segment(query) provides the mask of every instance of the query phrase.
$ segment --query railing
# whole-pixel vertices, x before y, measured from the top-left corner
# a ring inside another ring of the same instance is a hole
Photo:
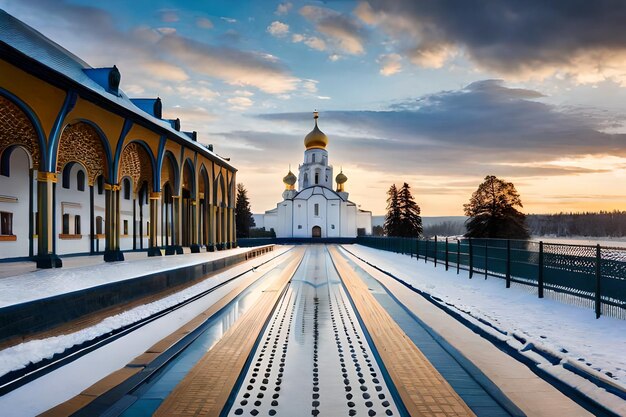
[[[467,271],[470,279],[482,276],[485,280],[489,276],[504,279],[506,288],[517,285],[535,289],[539,298],[546,296],[564,302],[595,309],[597,319],[601,314],[626,319],[626,248],[615,248],[595,246],[560,244],[519,240],[466,238],[456,239],[424,239],[385,237],[358,237],[357,243],[374,248],[416,256],[418,260],[431,261],[435,267],[443,267],[447,270],[452,269],[458,274],[461,270]]]

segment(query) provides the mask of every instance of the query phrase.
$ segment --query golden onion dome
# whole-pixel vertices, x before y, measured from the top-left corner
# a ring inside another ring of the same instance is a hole
[[[336,177],[336,183],[341,185],[342,184],[346,183],[348,179],[346,175],[341,171]]]
[[[328,143],[328,137],[319,129],[317,123],[318,115],[318,111],[314,111],[315,128],[306,136],[304,140],[304,144],[307,150],[316,148],[321,149],[325,149]]]
[[[297,177],[289,170],[288,174],[283,178],[283,183],[288,186],[293,186],[297,181]]]

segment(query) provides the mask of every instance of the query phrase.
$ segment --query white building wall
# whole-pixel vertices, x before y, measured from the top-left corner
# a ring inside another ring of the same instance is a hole
[[[25,257],[29,256],[29,206],[30,178],[29,174],[30,164],[30,158],[26,152],[20,148],[13,150],[10,158],[9,177],[0,175],[0,212],[12,213],[12,232],[16,237],[16,241],[0,241],[0,258],[4,258]]]
[[[357,211],[357,228],[364,228],[365,230],[365,234],[367,235],[371,235],[372,233],[372,216],[371,212],[367,211],[359,211],[361,210]]]
[[[90,225],[90,206],[89,187],[87,181],[87,174],[84,168],[80,164],[75,164],[71,167],[70,174],[70,178],[69,189],[63,188],[62,179],[62,173],[59,177],[59,181],[56,185],[56,253],[60,255],[64,254],[81,253],[88,253],[90,250],[90,241],[89,237]],[[80,235],[76,238],[61,238],[60,235],[63,234],[63,214],[69,214],[69,235]],[[85,178],[85,184],[84,191],[78,191],[77,184],[77,175],[78,171],[83,171]],[[78,214],[80,217],[80,234],[75,228],[75,219]]]
[[[318,226],[321,228],[321,237],[328,237],[327,226],[327,205],[328,201],[323,195],[314,195],[302,203],[306,203],[306,210],[308,214],[306,220],[306,229],[304,232],[305,237],[312,237],[312,231],[313,227]],[[315,215],[315,205],[318,204],[318,215]]]
[[[121,181],[122,187],[120,191],[120,217],[118,227],[119,227],[120,243],[120,250],[132,250],[133,248],[134,225],[133,216],[134,194],[132,183],[132,181],[129,181],[129,186],[130,190],[128,191],[129,199],[125,199],[125,188],[124,181]],[[127,222],[127,233],[124,233],[124,222]]]
[[[106,243],[105,236],[105,224],[106,220],[105,211],[105,192],[103,188],[101,193],[99,193],[97,182],[94,186],[94,233],[96,236],[94,243],[94,250],[97,252],[104,252]],[[98,222],[100,222],[100,228],[98,228]]]
[[[327,237],[341,237],[340,223],[341,225],[341,204],[340,200],[329,200],[327,203]]]

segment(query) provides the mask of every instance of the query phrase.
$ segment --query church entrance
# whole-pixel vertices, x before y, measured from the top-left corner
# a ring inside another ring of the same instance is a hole
[[[319,226],[314,226],[312,229],[312,237],[315,238],[321,238],[321,227]]]

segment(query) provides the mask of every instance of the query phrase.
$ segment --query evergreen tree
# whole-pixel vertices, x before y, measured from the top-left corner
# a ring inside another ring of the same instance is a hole
[[[394,183],[389,189],[387,193],[388,196],[387,201],[387,213],[385,219],[384,227],[384,231],[387,236],[400,236],[401,218],[400,204],[398,197],[398,191]]]
[[[246,238],[250,236],[250,228],[255,226],[255,222],[251,212],[250,204],[247,195],[247,191],[242,183],[238,183],[237,186],[237,191],[235,212],[236,230],[236,234],[237,238]]]
[[[472,195],[469,203],[464,205],[465,215],[471,217],[466,221],[467,237],[496,238],[529,239],[529,234],[525,220],[526,216],[514,207],[523,207],[520,197],[513,184],[491,175],[485,177],[484,181]]]
[[[398,199],[401,216],[401,226],[399,232],[400,232],[399,236],[406,237],[417,237],[421,235],[423,231],[422,224],[422,220],[420,215],[421,211],[420,208],[414,200],[410,190],[410,186],[405,182],[398,192]]]

